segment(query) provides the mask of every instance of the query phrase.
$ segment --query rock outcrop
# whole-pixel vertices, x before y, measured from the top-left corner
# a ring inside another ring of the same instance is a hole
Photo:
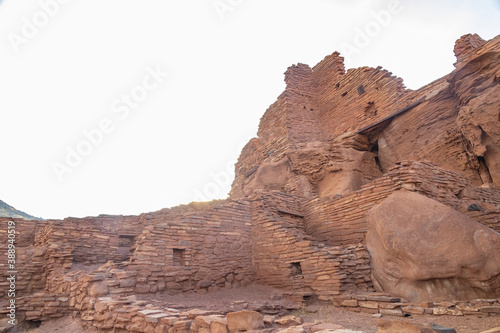
[[[366,243],[371,257],[372,275],[375,288],[404,298],[414,302],[437,300],[445,301],[500,297],[500,234],[482,225],[458,211],[425,196],[407,191],[400,191],[393,194],[381,203],[370,210],[368,217],[368,231],[366,235]]]

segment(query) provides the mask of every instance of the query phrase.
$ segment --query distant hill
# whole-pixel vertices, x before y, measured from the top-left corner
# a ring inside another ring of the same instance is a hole
[[[20,218],[28,220],[43,220],[42,218],[38,218],[30,215],[18,210],[11,206],[5,203],[4,201],[0,200],[0,217],[7,217]]]

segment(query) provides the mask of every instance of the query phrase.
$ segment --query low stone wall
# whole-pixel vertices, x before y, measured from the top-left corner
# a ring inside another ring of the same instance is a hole
[[[388,296],[384,294],[372,293],[374,294],[345,295],[334,300],[334,304],[347,310],[374,314],[378,313],[385,316],[397,316],[401,317],[411,315],[450,315],[454,316],[475,315],[479,316],[490,315],[500,315],[500,300],[494,299],[478,299],[467,302],[463,301],[443,302],[433,302],[411,303],[400,298]]]
[[[44,321],[62,317],[71,313],[69,305],[69,295],[49,293],[47,292],[38,292],[29,296],[20,298],[16,300],[17,310],[24,312],[26,320],[35,321]]]

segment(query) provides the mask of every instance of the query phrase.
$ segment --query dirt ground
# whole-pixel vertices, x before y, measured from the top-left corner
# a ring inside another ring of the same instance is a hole
[[[157,306],[175,308],[183,311],[196,308],[205,310],[227,312],[256,308],[265,304],[272,305],[292,306],[294,304],[281,296],[282,292],[273,288],[262,286],[250,286],[245,288],[231,289],[225,289],[206,294],[188,294],[170,295],[166,293],[159,293],[148,295],[138,295],[136,299],[147,301]],[[305,322],[332,323],[341,325],[348,329],[363,331],[367,333],[375,333],[377,329],[377,319],[370,314],[352,312],[319,303],[314,303],[308,307],[302,306],[290,313],[302,317]],[[432,322],[442,326],[455,328],[458,333],[477,333],[500,326],[500,316],[464,316],[460,317],[450,316],[419,316],[415,315],[407,318],[387,317],[383,318],[428,324]],[[67,316],[53,321],[45,322],[38,328],[19,327],[15,332],[46,333],[74,333],[97,332],[82,327],[79,320]]]
[[[39,328],[28,327],[28,325],[22,325],[11,331],[13,333],[22,333],[26,332],[33,333],[76,333],[97,332],[97,330],[82,327],[80,319],[76,319],[69,316],[64,317],[42,323],[42,324]]]
[[[442,326],[455,328],[458,333],[478,333],[496,327],[500,326],[500,316],[484,316],[480,317],[474,316],[464,316],[460,317],[452,316],[418,316],[414,316],[405,318],[386,316],[382,317],[385,319],[397,320],[424,324],[435,323]],[[373,318],[370,314],[352,312],[343,310],[332,306],[322,306],[316,314],[307,314],[300,316],[307,322],[313,322],[317,321],[324,322],[329,322],[341,325],[348,329],[363,331],[367,333],[375,333],[377,330],[377,318]]]
[[[294,302],[290,302],[283,298],[276,300],[270,299],[282,296],[283,291],[269,287],[260,285],[251,286],[234,289],[221,289],[216,292],[204,294],[188,293],[173,295],[164,292],[148,295],[138,295],[136,299],[149,301],[155,305],[160,305],[182,310],[187,309],[192,309],[196,308],[206,310],[226,312],[237,311],[246,308],[267,303],[271,305],[283,304],[292,306]]]

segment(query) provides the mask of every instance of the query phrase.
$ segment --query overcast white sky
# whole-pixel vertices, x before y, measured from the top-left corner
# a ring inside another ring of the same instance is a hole
[[[453,49],[454,41],[465,33],[476,32],[487,40],[500,33],[500,0],[463,1],[399,0],[399,6],[391,7],[389,0],[194,0],[190,1],[154,0],[63,0],[2,0],[0,4],[0,97],[1,126],[0,199],[27,213],[45,218],[106,214],[137,214],[202,199],[225,198],[228,191],[227,164],[235,162],[243,145],[256,134],[260,117],[284,89],[283,74],[289,65],[301,62],[312,66],[336,50],[344,51],[346,67],[382,66],[403,78],[409,88],[415,89],[452,71],[455,60]],[[67,152],[79,150],[87,155],[80,160]],[[83,131],[94,133],[92,144]],[[385,15],[392,7],[400,11]],[[107,132],[100,137],[93,129]],[[370,37],[359,37],[368,30]]]

